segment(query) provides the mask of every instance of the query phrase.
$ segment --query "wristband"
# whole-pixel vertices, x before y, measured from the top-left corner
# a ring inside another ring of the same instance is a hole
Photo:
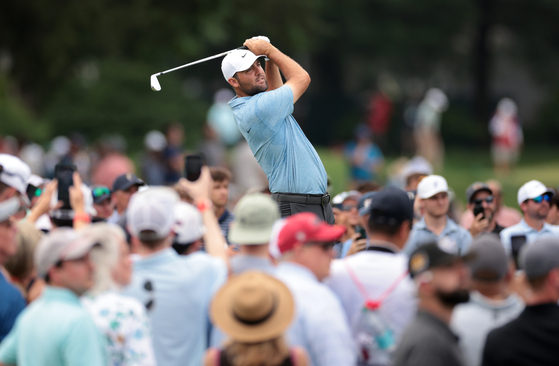
[[[206,200],[201,200],[196,203],[196,207],[198,208],[200,212],[204,212],[209,209],[213,207],[212,201],[208,199],[204,199]]]
[[[89,215],[83,212],[79,212],[81,213],[75,213],[74,216],[73,221],[79,221],[89,223],[91,222],[91,219]]]

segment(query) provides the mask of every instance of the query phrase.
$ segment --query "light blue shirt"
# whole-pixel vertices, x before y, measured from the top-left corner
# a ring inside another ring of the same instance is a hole
[[[287,334],[290,344],[305,348],[310,356],[310,366],[354,366],[357,362],[357,352],[353,342],[347,318],[339,300],[327,286],[319,282],[315,275],[307,268],[291,262],[283,262],[276,267],[276,277],[285,283],[291,291],[295,301],[296,307],[295,318],[290,327]]]
[[[202,362],[203,354],[207,346],[208,322],[208,312],[212,296],[226,280],[227,270],[225,263],[220,259],[212,257],[202,252],[198,252],[185,256],[180,256],[171,248],[167,248],[147,257],[135,261],[132,283],[124,290],[124,295],[131,296],[146,304],[149,300],[153,300],[153,307],[148,312],[153,327],[153,343],[157,364],[168,366],[199,366]],[[152,287],[151,295],[144,287],[147,281],[151,281]]]
[[[273,275],[275,271],[275,267],[269,258],[267,259],[262,257],[250,255],[239,254],[234,256],[230,258],[230,264],[232,273],[236,275],[240,274],[247,271],[260,271],[270,275]]]
[[[106,366],[105,346],[102,337],[89,313],[82,306],[79,299],[73,292],[64,288],[47,286],[44,290],[42,296],[34,302],[20,314],[12,330],[0,345],[0,362],[7,365],[30,366],[68,366],[72,365],[89,366]]]
[[[229,103],[240,131],[247,141],[255,157],[268,177],[270,192],[275,193],[326,194],[327,184],[327,177],[325,169],[316,151],[309,141],[292,115],[293,111],[293,93],[290,87],[285,85],[272,91],[259,93],[251,97],[235,97]]]
[[[422,245],[433,242],[439,242],[446,247],[446,249],[460,255],[467,253],[473,239],[469,231],[461,227],[455,222],[447,216],[446,219],[446,225],[440,235],[437,235],[427,228],[424,217],[415,224],[414,224],[409,236],[408,240],[402,251],[409,256],[416,249]]]
[[[508,227],[501,231],[500,236],[501,241],[507,253],[512,254],[511,239],[512,236],[522,235],[526,235],[526,244],[530,244],[540,238],[544,236],[549,235],[559,236],[559,226],[551,225],[544,222],[542,229],[538,231],[527,224],[523,218],[518,224]]]

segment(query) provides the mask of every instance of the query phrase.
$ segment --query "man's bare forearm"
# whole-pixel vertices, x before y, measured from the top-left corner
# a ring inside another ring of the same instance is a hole
[[[266,62],[266,70],[265,68],[267,83],[268,81],[268,91],[274,90],[282,86],[283,82],[280,71],[278,67],[273,61],[270,60]]]
[[[294,104],[298,99],[306,90],[310,83],[310,76],[298,63],[280,51],[270,43],[263,40],[250,39],[245,41],[244,45],[248,47],[255,55],[266,55],[279,69],[286,79],[285,85],[289,85],[293,92]]]

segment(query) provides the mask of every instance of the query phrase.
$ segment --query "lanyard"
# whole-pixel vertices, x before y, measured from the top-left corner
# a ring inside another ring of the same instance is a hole
[[[378,304],[378,306],[392,293],[399,284],[408,274],[408,270],[406,270],[398,277],[396,279],[374,302]],[[363,297],[366,301],[370,299],[367,291],[363,284],[358,278],[356,274],[353,270],[349,264],[347,258],[344,262],[350,276],[353,281]]]

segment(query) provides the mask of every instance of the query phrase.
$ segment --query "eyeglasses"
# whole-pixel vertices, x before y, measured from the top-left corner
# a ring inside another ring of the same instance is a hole
[[[154,295],[153,294],[153,286],[151,281],[149,280],[147,280],[144,284],[144,289],[148,292],[149,296],[149,298],[145,305],[145,306],[148,311],[152,309],[154,305],[155,299]]]
[[[95,199],[104,195],[110,195],[110,190],[106,187],[96,187],[92,190],[92,194]]]
[[[481,205],[484,200],[487,204],[491,204],[494,201],[494,197],[492,196],[488,196],[484,199],[479,199],[473,200],[473,203],[476,205]]]
[[[532,199],[534,202],[539,204],[540,203],[544,200],[548,202],[549,204],[551,201],[551,195],[547,194],[543,194],[539,196]]]

